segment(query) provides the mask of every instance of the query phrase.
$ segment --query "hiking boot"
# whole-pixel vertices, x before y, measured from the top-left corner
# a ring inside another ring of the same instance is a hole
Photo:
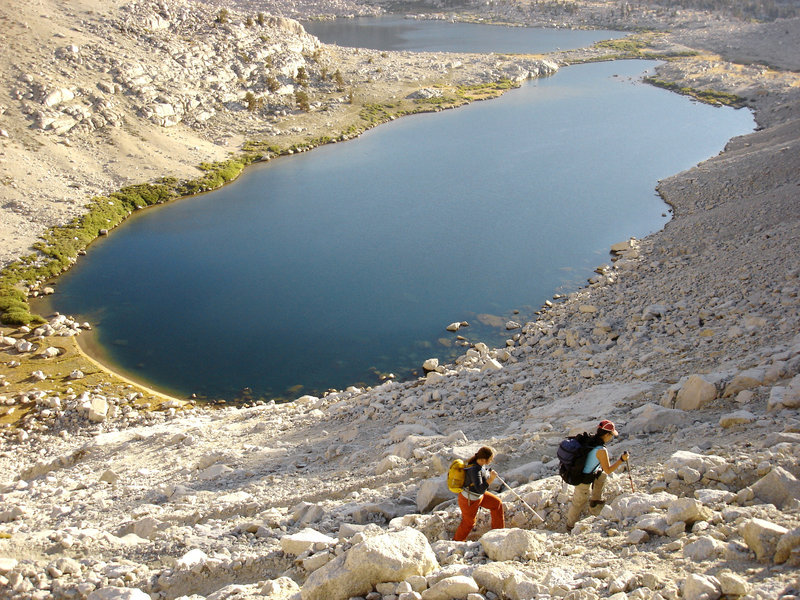
[[[595,516],[599,515],[605,505],[605,502],[601,500],[591,500],[589,503],[589,513]]]

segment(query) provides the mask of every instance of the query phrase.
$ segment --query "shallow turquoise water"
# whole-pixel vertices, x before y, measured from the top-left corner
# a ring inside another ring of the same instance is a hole
[[[428,357],[452,358],[454,352],[437,341],[456,337],[443,329],[449,322],[467,320],[473,325],[460,333],[498,345],[507,333],[477,326],[476,314],[489,313],[525,322],[554,291],[578,288],[598,265],[608,261],[608,246],[631,236],[642,237],[663,227],[667,208],[653,191],[657,181],[718,153],[730,137],[753,130],[749,111],[710,107],[638,82],[639,75],[655,63],[630,61],[569,67],[548,78],[533,81],[499,99],[444,112],[404,118],[366,133],[359,139],[249,168],[239,180],[221,190],[144,212],[90,248],[89,256],[59,282],[54,308],[93,320],[110,359],[131,375],[172,392],[232,399],[248,387],[254,396],[291,395],[378,381],[376,372],[392,372],[405,377]]]

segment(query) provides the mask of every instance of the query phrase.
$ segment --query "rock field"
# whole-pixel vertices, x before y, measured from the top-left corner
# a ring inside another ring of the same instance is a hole
[[[215,408],[157,396],[103,371],[79,354],[73,340],[90,326],[59,315],[40,328],[1,329],[0,349],[0,599],[103,599],[435,600],[596,600],[788,600],[800,597],[800,172],[800,123],[797,45],[771,42],[799,39],[800,19],[758,25],[716,20],[677,27],[667,41],[702,53],[660,66],[659,77],[695,88],[737,93],[755,113],[759,130],[730,141],[724,152],[659,183],[658,190],[675,212],[665,229],[645,239],[621,240],[583,288],[548,302],[534,321],[510,325],[505,348],[474,344],[452,365],[428,361],[424,378],[299,398],[294,403]],[[9,28],[9,53],[21,52],[23,35],[38,34],[43,43],[13,65],[3,62],[2,156],[3,230],[22,232],[3,239],[4,257],[16,257],[45,225],[79,212],[85,193],[159,175],[188,173],[190,165],[217,157],[253,132],[322,127],[347,116],[348,105],[331,89],[329,114],[299,115],[265,87],[266,116],[232,109],[248,89],[272,76],[290,86],[292,67],[322,65],[306,55],[322,51],[350,77],[376,78],[377,93],[393,93],[456,71],[463,81],[489,80],[509,68],[528,73],[539,64],[529,57],[512,64],[494,58],[388,54],[366,63],[355,51],[326,49],[286,19],[268,20],[272,65],[214,62],[214,57],[250,40],[247,28],[229,27],[218,38],[208,20],[219,12],[171,1],[94,4],[42,2],[27,11],[28,27],[4,4],[1,23]],[[632,469],[609,476],[603,510],[567,531],[564,522],[571,491],[558,477],[555,449],[565,435],[593,428],[599,418],[611,418],[622,435],[608,446],[612,459],[629,450]],[[507,529],[491,530],[485,513],[467,542],[451,541],[460,516],[454,495],[443,485],[448,464],[486,443],[499,450],[495,468],[514,491],[503,490]],[[170,61],[132,54],[144,39],[170,56]],[[184,47],[174,28],[178,22],[200,38]],[[79,186],[70,193],[61,178],[73,167]],[[57,82],[57,72],[80,73],[83,83]],[[383,59],[397,70],[369,71]],[[540,523],[516,495],[545,519]]]

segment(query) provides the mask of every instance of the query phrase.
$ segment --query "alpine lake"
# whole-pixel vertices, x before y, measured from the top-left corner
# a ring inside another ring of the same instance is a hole
[[[598,265],[609,262],[610,245],[662,229],[670,211],[654,191],[657,181],[719,153],[730,138],[754,130],[751,112],[710,106],[640,82],[658,64],[651,61],[619,61],[567,67],[550,77],[533,80],[497,99],[442,112],[406,117],[378,127],[353,140],[249,167],[235,182],[215,191],[137,213],[109,237],[96,240],[80,262],[59,280],[50,308],[91,322],[96,330],[82,342],[91,354],[116,371],[169,394],[231,401],[284,398],[421,375],[423,361],[433,356],[450,363],[471,341],[504,346],[506,321],[528,322],[548,298],[580,288]],[[393,18],[306,23],[308,30],[327,42],[389,50],[540,53],[622,36],[619,32],[527,29]],[[459,320],[470,324],[454,334],[444,328]]]

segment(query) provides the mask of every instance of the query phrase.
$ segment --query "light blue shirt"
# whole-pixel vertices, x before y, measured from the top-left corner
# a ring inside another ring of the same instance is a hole
[[[597,452],[601,449],[605,449],[605,446],[599,446],[589,451],[586,460],[585,465],[583,469],[583,473],[587,474],[595,472],[596,470],[600,468],[600,462],[597,456]]]

